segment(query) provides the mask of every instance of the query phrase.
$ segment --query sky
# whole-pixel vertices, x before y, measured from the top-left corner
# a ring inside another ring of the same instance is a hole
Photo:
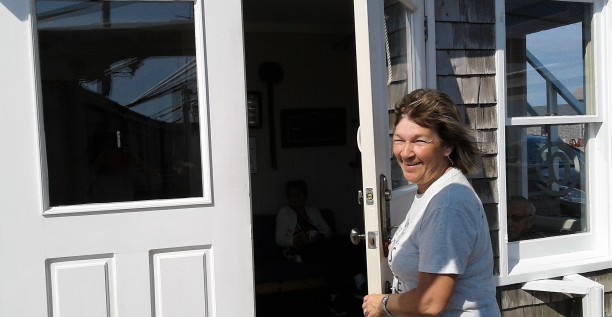
[[[582,88],[584,77],[582,51],[582,33],[581,22],[576,24],[568,25],[531,34],[527,38],[527,47],[535,57],[539,59],[567,88],[572,93],[578,88]],[[527,78],[528,86],[528,101],[533,106],[546,105],[546,87],[544,79],[530,66],[528,66]],[[564,104],[565,102],[558,96],[559,103]]]

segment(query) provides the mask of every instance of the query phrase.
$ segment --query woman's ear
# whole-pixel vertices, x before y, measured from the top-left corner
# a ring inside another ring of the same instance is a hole
[[[444,149],[444,156],[449,157],[452,152],[454,148],[452,145],[443,145]]]

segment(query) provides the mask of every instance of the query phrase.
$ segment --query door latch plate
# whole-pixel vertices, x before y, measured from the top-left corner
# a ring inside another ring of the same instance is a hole
[[[369,231],[367,234],[367,239],[368,249],[375,249],[377,248],[378,232],[374,231]]]

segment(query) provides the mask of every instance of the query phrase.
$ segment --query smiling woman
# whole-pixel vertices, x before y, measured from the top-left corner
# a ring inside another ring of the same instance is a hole
[[[393,276],[392,295],[372,294],[365,297],[362,307],[365,317],[417,315],[470,316],[501,316],[496,302],[493,278],[493,259],[489,228],[482,204],[465,175],[475,171],[475,160],[478,153],[475,142],[468,129],[460,121],[456,106],[448,96],[438,91],[417,89],[406,96],[395,107],[396,118],[393,139],[393,152],[405,178],[418,186],[418,192],[404,220],[399,226],[390,242],[388,260]]]
[[[452,165],[452,161],[449,156],[452,149],[442,143],[434,130],[422,127],[406,116],[402,116],[395,129],[393,137],[393,151],[397,161],[399,163],[405,178],[418,186],[418,192],[422,193]]]

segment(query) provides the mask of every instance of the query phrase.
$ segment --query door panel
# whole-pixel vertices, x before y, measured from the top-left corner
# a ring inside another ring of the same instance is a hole
[[[365,238],[376,237],[376,241],[367,241],[366,248],[368,271],[368,286],[371,293],[386,292],[386,282],[392,280],[385,255],[388,233],[382,231],[387,227],[385,217],[390,217],[390,228],[399,224],[403,219],[416,191],[414,186],[405,182],[400,173],[395,172],[391,148],[391,139],[393,120],[392,112],[394,104],[410,91],[423,86],[427,82],[425,61],[424,4],[423,0],[409,1],[355,0],[355,17],[360,119],[360,145],[362,160],[364,202]],[[390,197],[379,190],[383,179],[388,179],[386,186],[392,190]],[[381,217],[381,209],[389,210],[388,215]],[[367,197],[369,192],[373,193],[373,197]]]
[[[51,306],[53,310],[53,316],[65,316],[74,317],[81,316],[82,312],[81,305],[88,307],[88,315],[104,317],[112,315],[111,312],[115,310],[116,303],[115,298],[116,294],[114,285],[115,277],[114,270],[115,266],[113,259],[109,254],[105,256],[58,259],[48,259],[47,264],[47,284],[50,288]]]
[[[4,175],[0,185],[1,220],[0,233],[0,316],[254,316],[254,304],[248,157],[241,5],[240,0],[172,2],[191,5],[195,27],[191,37],[183,39],[195,45],[196,68],[190,72],[197,74],[197,95],[189,100],[197,103],[199,129],[189,130],[193,124],[184,125],[180,133],[195,134],[197,145],[190,148],[200,157],[183,165],[173,164],[167,165],[195,169],[200,172],[182,174],[168,167],[165,175],[188,175],[181,181],[165,183],[166,192],[151,190],[137,198],[133,196],[97,201],[87,200],[81,183],[71,180],[88,177],[85,171],[49,182],[47,176],[59,171],[56,165],[48,165],[48,154],[61,145],[60,155],[73,155],[90,125],[78,124],[72,125],[68,143],[57,135],[45,133],[45,117],[55,115],[52,111],[42,111],[45,97],[40,91],[42,70],[39,65],[35,1],[8,0],[0,4],[0,26],[11,31],[0,33],[0,40],[11,44],[3,52],[0,94],[7,115],[0,116],[0,145],[13,154],[0,156],[0,172]],[[130,113],[127,117],[145,119],[121,101],[108,102],[103,94],[96,97],[96,107]],[[61,14],[62,5],[71,5],[74,12],[84,10],[97,16],[105,10],[91,7],[109,2],[86,2],[87,8],[78,7],[79,2],[57,2],[51,13]],[[151,129],[127,136],[122,128],[115,136],[117,149],[131,138],[146,138]],[[84,91],[79,98],[71,97],[77,106],[61,115],[77,117],[85,112]],[[73,200],[52,200],[52,186],[66,186],[73,190],[61,192],[59,198],[78,193]],[[101,34],[115,31],[112,24],[91,29]],[[97,62],[94,58],[74,60],[70,67]],[[137,1],[110,2],[125,9]],[[152,155],[144,151],[138,155],[152,165]],[[184,148],[175,147],[186,158],[196,157]],[[51,42],[43,45],[72,46],[76,43]],[[60,166],[84,163],[59,159]],[[138,38],[134,39],[125,49],[137,49]],[[58,76],[70,76],[57,70],[51,73]],[[187,191],[177,191],[171,186],[183,186]],[[90,113],[91,122],[103,122]],[[84,16],[72,12],[73,20]],[[94,36],[85,34],[83,42]],[[166,2],[143,2],[158,5]],[[150,23],[142,28],[155,27]],[[68,49],[64,54],[75,53]]]

